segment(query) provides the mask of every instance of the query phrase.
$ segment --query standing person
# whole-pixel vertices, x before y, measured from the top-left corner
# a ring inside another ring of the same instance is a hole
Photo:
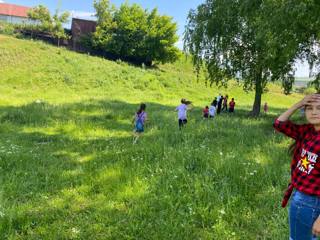
[[[267,102],[265,102],[264,107],[263,109],[265,114],[267,114],[267,113],[269,109]]]
[[[214,118],[216,111],[216,103],[213,101],[211,104],[210,108],[209,109],[209,118]]]
[[[132,121],[134,124],[134,135],[133,144],[135,144],[141,135],[142,135],[144,131],[144,127],[145,123],[147,120],[147,113],[145,112],[146,108],[146,104],[142,103],[141,104],[139,109],[136,113]]]
[[[191,104],[191,101],[187,101],[186,99],[181,99],[181,104],[174,110],[178,111],[178,119],[179,129],[181,130],[184,125],[187,124],[187,110],[191,109],[187,106]]]
[[[232,99],[229,103],[229,112],[232,113],[234,112],[235,104],[236,104],[234,100],[234,98],[232,98]]]
[[[218,103],[217,98],[215,98],[214,97],[214,100],[213,100],[211,105],[215,106],[216,108]]]
[[[203,110],[203,117],[204,119],[208,119],[209,115],[209,108],[207,105]]]
[[[228,106],[227,108],[228,102],[228,95],[225,95],[224,99],[223,97],[223,106],[221,111],[224,111],[224,109],[227,113],[228,109]]]
[[[320,94],[313,94],[307,96],[303,99],[291,107],[277,118],[274,123],[274,128],[278,131],[295,140],[295,144],[291,146],[293,157],[291,164],[291,181],[286,192],[281,207],[285,207],[293,191],[294,192],[290,203],[289,216],[290,240],[316,240],[320,233],[320,161],[319,157],[320,153]],[[305,113],[308,124],[298,125],[288,120],[292,114],[301,107],[305,107]]]
[[[223,95],[222,97],[221,93],[218,99],[220,99],[218,101],[217,114],[220,114],[223,100]]]
[[[219,102],[221,97],[222,97],[222,94],[220,92],[219,95],[214,99],[218,100],[216,101]]]

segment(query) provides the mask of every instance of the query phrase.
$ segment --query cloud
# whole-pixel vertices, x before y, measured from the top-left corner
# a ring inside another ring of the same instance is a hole
[[[90,12],[80,11],[72,10],[71,12],[70,10],[71,17],[85,19],[95,20],[96,19],[95,14],[94,12]]]

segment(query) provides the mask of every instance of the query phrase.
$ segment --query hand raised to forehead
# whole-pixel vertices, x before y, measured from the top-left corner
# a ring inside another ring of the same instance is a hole
[[[319,103],[320,105],[320,94],[310,94],[312,95],[308,95],[298,103],[300,103],[299,106],[300,104],[302,108],[302,106],[310,105],[314,103]]]

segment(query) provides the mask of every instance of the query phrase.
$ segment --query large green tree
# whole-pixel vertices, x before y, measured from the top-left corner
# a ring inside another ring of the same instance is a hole
[[[299,21],[302,20],[306,21],[308,12],[302,13],[298,11],[307,10],[297,3],[309,1],[261,0],[208,0],[196,9],[189,12],[185,35],[185,50],[192,55],[196,67],[199,72],[201,67],[205,67],[208,73],[210,82],[225,85],[229,79],[235,78],[242,82],[245,90],[255,90],[255,97],[252,110],[252,115],[256,116],[260,114],[261,98],[268,81],[281,80],[283,84],[285,93],[289,93],[292,87],[294,80],[294,65],[297,57],[301,57],[307,48],[310,50],[309,36],[303,36],[303,30],[299,29]],[[291,13],[289,18],[287,14],[294,6],[295,14]],[[301,15],[293,20],[296,14]]]
[[[177,25],[173,22],[171,17],[159,15],[156,9],[149,12],[136,4],[130,5],[126,2],[121,5],[118,9],[113,6],[109,0],[94,1],[94,6],[96,10],[98,21],[97,28],[93,38],[93,45],[99,50],[111,54],[116,57],[130,60],[150,65],[154,62],[173,62],[179,57],[179,50],[173,45],[178,41],[177,30]]]

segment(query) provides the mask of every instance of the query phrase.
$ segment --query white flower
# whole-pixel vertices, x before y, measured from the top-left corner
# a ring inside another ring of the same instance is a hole
[[[1,211],[0,212],[0,217],[4,217],[5,215],[5,213]]]
[[[41,102],[41,100],[37,99],[35,102],[35,103],[40,104]]]
[[[223,209],[218,212],[223,215],[225,214],[225,213],[224,209]]]
[[[221,157],[223,154],[221,151],[220,153]]]
[[[72,233],[77,234],[81,233],[80,232],[80,230],[78,230],[78,229],[74,227],[74,228],[71,229]]]

